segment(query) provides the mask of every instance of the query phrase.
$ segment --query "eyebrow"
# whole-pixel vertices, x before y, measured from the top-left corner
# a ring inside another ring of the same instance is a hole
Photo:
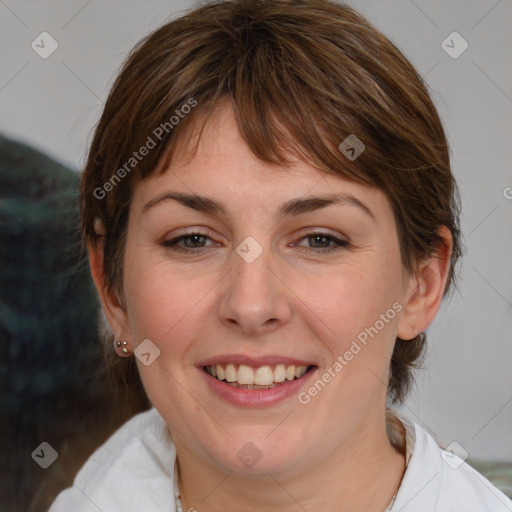
[[[358,208],[375,221],[376,218],[372,211],[361,201],[351,194],[325,194],[327,195],[303,197],[291,199],[282,204],[278,212],[278,217],[281,218],[288,215],[294,216],[324,208],[332,204],[343,205],[350,205]],[[151,200],[145,204],[142,211],[145,212],[163,202],[169,200],[175,200],[183,205],[200,212],[208,214],[213,214],[229,216],[228,209],[224,204],[213,199],[195,194],[189,194],[177,192],[167,192]]]

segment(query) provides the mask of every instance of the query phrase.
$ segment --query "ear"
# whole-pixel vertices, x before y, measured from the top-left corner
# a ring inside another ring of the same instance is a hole
[[[451,232],[443,225],[438,231],[441,238],[436,254],[420,264],[416,273],[406,279],[406,294],[398,326],[397,336],[404,340],[412,339],[419,333],[424,331],[433,321],[439,309],[447,280],[450,266],[450,260],[453,242]]]
[[[128,327],[128,319],[123,305],[116,291],[107,288],[106,284],[104,262],[104,256],[105,232],[101,224],[95,223],[95,230],[100,236],[94,241],[90,241],[87,243],[91,272],[95,286],[98,292],[104,313],[116,340],[125,340],[129,332]]]

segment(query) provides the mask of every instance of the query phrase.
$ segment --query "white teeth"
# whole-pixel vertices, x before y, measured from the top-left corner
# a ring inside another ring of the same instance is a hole
[[[270,386],[276,383],[281,383],[286,380],[291,381],[302,376],[306,373],[308,366],[301,366],[278,364],[274,367],[269,365],[259,367],[255,369],[246,365],[239,365],[238,367],[234,364],[229,363],[225,365],[218,364],[206,367],[207,372],[219,380],[225,380],[229,383],[233,383],[243,385]]]
[[[277,364],[274,370],[274,381],[277,382],[283,382],[286,378],[286,369],[285,365],[281,364]]]
[[[254,380],[255,378],[254,371],[251,367],[244,365],[240,365],[238,371],[238,378],[237,380],[239,384],[245,384],[252,385],[256,382]]]
[[[259,367],[256,371],[254,375],[254,383],[258,385],[271,385],[273,382],[273,372],[270,366],[262,366],[264,367]]]
[[[307,370],[307,366],[297,366],[295,372],[295,376],[296,378],[300,378]]]
[[[229,382],[233,382],[237,381],[237,372],[235,366],[232,364],[227,364],[226,366],[225,375],[225,379]]]

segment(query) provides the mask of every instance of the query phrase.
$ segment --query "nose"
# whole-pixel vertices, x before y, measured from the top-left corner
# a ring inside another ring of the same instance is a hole
[[[290,320],[292,313],[292,293],[282,278],[276,266],[272,264],[273,256],[269,250],[264,250],[254,261],[250,262],[242,257],[234,250],[232,257],[233,267],[224,280],[224,286],[219,304],[218,314],[221,322],[231,329],[235,328],[239,330],[240,334],[253,336],[273,331],[284,325]]]

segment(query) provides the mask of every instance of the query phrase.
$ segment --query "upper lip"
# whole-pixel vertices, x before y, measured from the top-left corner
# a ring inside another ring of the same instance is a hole
[[[256,368],[260,367],[280,364],[300,366],[311,366],[316,364],[310,361],[304,360],[272,354],[268,355],[264,355],[256,357],[252,357],[245,354],[226,354],[211,357],[197,363],[197,367],[212,366],[218,364],[232,364],[245,365]]]

